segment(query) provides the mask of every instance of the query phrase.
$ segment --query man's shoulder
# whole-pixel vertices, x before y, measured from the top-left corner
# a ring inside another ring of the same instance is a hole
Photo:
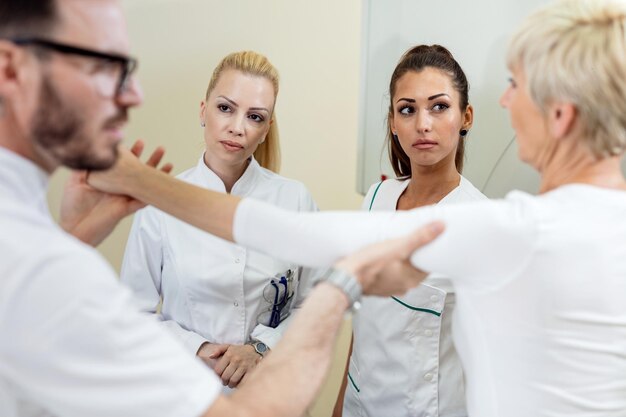
[[[31,210],[26,209],[18,210],[8,204],[0,204],[0,229],[4,232],[0,233],[0,252],[4,254],[0,259],[0,270],[4,276],[20,274],[27,275],[36,274],[46,274],[46,271],[65,271],[69,274],[78,271],[92,270],[96,276],[99,269],[104,269],[109,276],[112,272],[106,263],[94,248],[85,244],[64,231],[49,218]]]

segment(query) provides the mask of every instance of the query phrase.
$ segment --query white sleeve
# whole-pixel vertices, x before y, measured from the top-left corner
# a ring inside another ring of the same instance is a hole
[[[0,375],[53,415],[68,417],[152,416],[197,417],[206,411],[221,392],[221,383],[200,361],[187,353],[178,342],[162,329],[150,317],[135,310],[129,292],[118,283],[112,271],[96,253],[85,249],[68,251],[54,249],[34,262],[30,259],[17,260],[16,264],[21,270],[16,275],[29,277],[13,284],[0,306]]]
[[[285,319],[275,328],[259,324],[256,326],[251,334],[252,339],[261,341],[273,349],[280,340],[293,319],[294,315],[301,306],[312,287],[315,281],[319,279],[325,272],[326,268],[322,269],[303,267],[299,267],[297,272],[299,279],[298,285],[294,295],[294,299],[290,307],[291,311],[289,316]],[[317,212],[318,208],[309,192],[303,185],[300,194],[300,198],[299,211],[310,212]]]
[[[158,306],[161,300],[162,270],[163,264],[163,234],[161,226],[159,213],[154,207],[148,207],[136,213],[127,243],[120,274],[120,281],[131,289],[141,311],[156,314]],[[162,325],[183,343],[189,352],[195,355],[202,344],[207,341],[204,337],[181,326],[174,320],[165,320],[162,315],[157,315]]]
[[[247,199],[240,203],[235,214],[233,233],[237,243],[278,258],[312,267],[328,267],[339,259],[371,243],[403,235],[433,220],[442,220],[446,226],[445,232],[432,243],[414,253],[411,263],[424,271],[444,274],[457,282],[465,281],[477,286],[492,285],[505,279],[529,258],[535,243],[536,229],[532,214],[521,200],[482,201],[460,204],[430,206],[407,211],[293,213],[256,201]]]

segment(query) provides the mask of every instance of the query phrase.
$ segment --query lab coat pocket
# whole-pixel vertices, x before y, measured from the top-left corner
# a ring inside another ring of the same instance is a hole
[[[343,417],[363,417],[363,412],[361,404],[360,392],[361,376],[356,363],[351,356],[349,362],[348,374],[346,375],[347,381],[347,385],[344,397]]]
[[[265,286],[263,290],[263,297],[268,307],[258,316],[258,324],[260,324],[274,328],[289,316],[295,292],[294,287],[295,273],[293,269],[289,269],[284,272],[276,274]]]

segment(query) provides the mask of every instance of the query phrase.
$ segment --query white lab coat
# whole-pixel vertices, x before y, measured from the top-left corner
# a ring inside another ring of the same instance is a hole
[[[295,294],[290,304],[292,308],[299,305],[313,278],[313,272],[231,243],[204,232],[150,206],[137,213],[128,241],[121,272],[121,280],[133,290],[143,311],[154,313],[162,299],[161,316],[162,324],[170,329],[194,355],[203,342],[243,344],[254,338],[274,347],[285,329],[288,319],[275,328],[259,323],[259,319],[271,306],[263,294],[271,279],[290,270],[296,272],[289,290]],[[231,190],[232,195],[255,198],[290,210],[316,210],[316,206],[304,185],[299,182],[282,177],[263,168],[253,158],[247,169]],[[182,180],[208,189],[225,192],[225,188],[219,177],[208,168],[201,157],[196,167],[190,169],[177,176]]]
[[[455,417],[466,416],[463,371],[452,340],[451,326],[452,314],[455,304],[455,295],[449,279],[431,274],[422,285],[409,291],[403,296],[390,298],[364,297],[362,307],[353,319],[354,340],[343,410],[344,417],[366,416],[423,417]],[[411,181],[388,180],[370,187],[363,204],[364,210],[395,210],[399,198]],[[459,186],[442,199],[438,204],[449,204],[486,198],[468,181],[462,177]]]

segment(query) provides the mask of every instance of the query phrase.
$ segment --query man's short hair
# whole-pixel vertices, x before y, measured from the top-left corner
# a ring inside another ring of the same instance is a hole
[[[58,0],[0,0],[0,38],[29,37],[47,35],[52,31],[58,19],[56,4]]]

